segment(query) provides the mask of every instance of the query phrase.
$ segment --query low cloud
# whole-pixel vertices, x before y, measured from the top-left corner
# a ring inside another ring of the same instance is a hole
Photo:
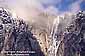
[[[51,22],[54,18],[49,17],[52,19],[48,19],[46,16],[46,19],[44,15],[41,19],[40,13],[41,14],[42,13],[43,15],[44,12],[52,15],[57,15],[55,16],[59,15],[59,13],[64,15],[66,13],[72,12],[70,13],[75,12],[76,12],[80,10],[81,8],[80,7],[80,3],[84,0],[79,0],[70,4],[69,6],[69,10],[68,10],[64,12],[60,11],[58,7],[56,5],[60,3],[61,3],[62,0],[25,0],[27,1],[23,0],[4,0],[0,1],[0,7],[4,7],[9,9],[19,17],[25,19],[23,20],[32,22],[36,21],[36,22],[38,25],[40,21],[40,24],[44,25],[46,24],[43,24],[43,22],[46,23],[48,23],[47,20],[51,20]],[[47,7],[46,8],[42,5],[46,5]],[[60,4],[61,6],[63,5],[61,4]],[[42,21],[42,24],[41,22]]]
[[[69,8],[70,12],[76,13],[77,12],[81,10],[80,4],[84,1],[83,0],[79,0],[75,2],[74,2],[71,4],[70,4]]]

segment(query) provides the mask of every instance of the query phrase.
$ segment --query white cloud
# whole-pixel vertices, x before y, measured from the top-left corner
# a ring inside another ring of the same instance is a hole
[[[5,0],[2,2],[0,2],[1,7],[5,7],[10,9],[11,11],[15,12],[18,16],[22,18],[26,18],[25,20],[30,20],[28,19],[27,18],[31,18],[36,16],[44,9],[41,3],[37,0],[25,0],[27,1],[23,0]]]
[[[52,6],[48,6],[48,8],[43,11],[48,13],[49,14],[56,15],[60,12],[59,11],[56,7]]]
[[[41,3],[48,5],[54,5],[59,3],[63,0],[40,0]]]
[[[78,10],[81,10],[80,5],[83,0],[79,0],[73,3],[69,6],[70,12],[74,12],[73,13],[80,11]]]
[[[49,12],[54,13],[57,11],[56,8],[54,8],[53,4],[56,4],[62,1],[60,0],[5,0],[2,2],[0,2],[0,4],[2,7],[6,7],[12,10],[13,11],[19,16],[23,18],[30,18],[35,17],[40,13],[43,11],[47,11],[46,10],[48,11],[49,9]],[[48,5],[48,8],[44,8],[43,4],[44,4]],[[49,4],[50,4],[51,5],[49,5]]]
[[[54,6],[54,5],[59,3],[63,0],[2,0],[1,2],[0,0],[0,5],[4,6],[2,7],[7,7],[11,9],[13,11],[19,16],[24,18],[28,18],[29,16],[29,18],[37,16],[37,15],[43,11],[46,11],[50,13],[55,14],[59,13],[59,11],[62,15],[63,12],[61,12],[55,7]],[[70,12],[76,12],[80,10],[80,3],[84,0],[79,0],[73,3],[69,6]],[[44,8],[43,4],[47,5],[49,7],[45,8]]]

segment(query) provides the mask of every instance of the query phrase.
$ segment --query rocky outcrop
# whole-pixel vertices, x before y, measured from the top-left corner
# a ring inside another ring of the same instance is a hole
[[[41,47],[40,47],[38,42],[31,32],[31,31],[27,29],[29,28],[28,24],[26,24],[23,20],[19,20],[15,18],[12,17],[12,14],[5,9],[4,8],[0,8],[0,55],[5,56],[3,55],[8,56],[6,55],[8,54],[3,52],[10,51],[15,51],[14,54],[16,54],[18,50],[19,51],[30,51],[26,54],[30,54],[28,55],[20,55],[23,56],[44,56],[43,52],[41,51]],[[32,51],[35,53],[30,52]],[[21,54],[23,54],[22,52]],[[11,56],[13,56],[12,54]]]
[[[78,13],[71,24],[70,25],[66,27],[66,31],[65,31],[59,35],[61,36],[59,37],[63,38],[63,39],[59,47],[58,52],[56,55],[57,56],[84,56],[85,54],[85,13],[81,11],[81,12]]]

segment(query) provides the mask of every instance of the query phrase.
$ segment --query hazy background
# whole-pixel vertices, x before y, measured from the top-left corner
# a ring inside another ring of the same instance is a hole
[[[25,20],[29,20],[26,18],[31,18],[35,17],[40,14],[40,13],[46,11],[44,12],[49,12],[51,14],[61,14],[65,12],[76,12],[80,10],[85,10],[84,5],[85,7],[85,0],[0,0],[0,5],[1,7],[5,7],[10,9],[14,12],[19,16],[23,18],[25,18]]]
[[[0,0],[0,7],[3,7],[9,9],[13,14],[15,17],[16,15],[21,18],[22,18],[26,21],[28,22],[28,21],[36,25],[38,26],[36,27],[41,26],[43,26],[40,28],[45,27],[50,27],[48,26],[52,24],[54,19],[59,15],[62,15],[66,13],[71,13],[69,12],[73,13],[78,12],[80,10],[85,10],[85,0]]]

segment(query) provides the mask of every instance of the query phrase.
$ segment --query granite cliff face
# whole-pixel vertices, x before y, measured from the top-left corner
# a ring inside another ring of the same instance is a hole
[[[61,33],[60,34],[59,36],[58,34],[58,39],[60,37],[64,39],[62,40],[57,53],[56,52],[56,56],[85,56],[85,13],[81,11],[82,12],[77,13],[75,17],[74,19],[73,17],[73,21],[64,29],[66,30]]]
[[[11,54],[16,54],[14,53],[21,54],[21,53],[16,52],[19,51],[30,51],[32,52],[27,52],[23,54],[30,54],[28,55],[20,55],[23,56],[46,56],[44,55],[51,56],[81,56],[85,55],[85,14],[84,12],[80,12],[75,15],[71,16],[71,17],[67,15],[64,15],[64,17],[55,18],[58,16],[54,16],[51,18],[50,16],[46,15],[46,17],[45,17],[42,15],[40,16],[39,14],[39,18],[41,18],[43,19],[43,23],[45,20],[43,18],[45,18],[50,22],[45,24],[44,23],[44,27],[42,23],[42,26],[40,21],[39,24],[36,25],[35,22],[32,26],[32,30],[29,25],[30,24],[28,24],[24,21],[23,20],[18,18],[14,18],[10,12],[3,8],[0,8],[0,55],[3,56],[9,56],[4,52],[9,52],[9,55],[11,50],[15,52]],[[53,23],[54,17],[57,21],[57,23],[55,23],[53,30],[54,30],[52,34],[53,36],[53,37],[51,36],[50,38],[51,32],[50,34]],[[56,19],[59,19],[59,23],[58,25],[58,20]],[[50,25],[51,22],[51,27]],[[52,49],[52,53],[51,51]],[[56,28],[58,29],[55,29]],[[12,56],[14,55],[11,55]]]
[[[29,28],[28,24],[26,24],[23,20],[19,20],[15,18],[12,17],[12,14],[5,9],[4,8],[0,8],[0,55],[5,56],[7,56],[7,53],[3,53],[6,51],[16,51],[14,53],[18,51],[31,51],[29,52],[33,51],[35,53],[26,53],[30,55],[26,55],[29,56],[44,56],[43,52],[42,52],[38,42],[31,32],[31,31],[27,29]],[[23,56],[27,56],[25,55],[20,55]]]

